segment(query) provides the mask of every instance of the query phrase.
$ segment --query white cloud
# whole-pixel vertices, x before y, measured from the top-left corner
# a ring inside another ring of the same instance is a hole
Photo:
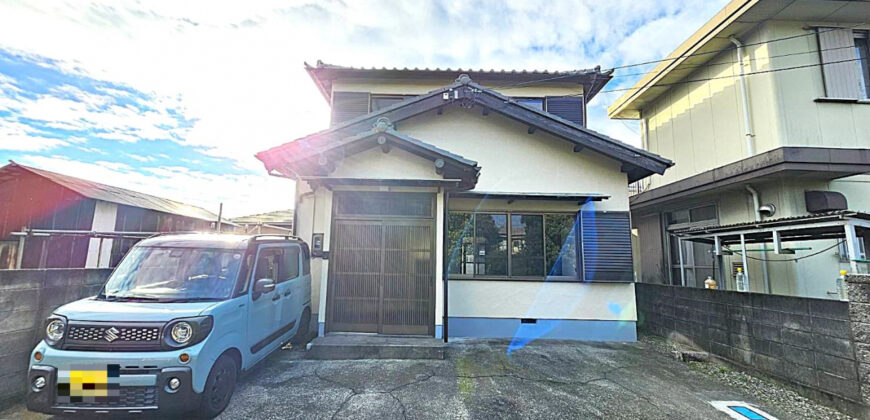
[[[204,173],[184,167],[153,167],[137,168],[117,162],[99,161],[92,163],[77,161],[58,155],[50,156],[26,155],[16,160],[21,163],[97,182],[142,192],[198,206],[216,213],[220,203],[224,203],[224,212],[227,217],[233,217],[265,211],[285,209],[292,207],[293,197],[293,186],[291,181],[264,175],[217,175]]]
[[[41,97],[20,111],[39,117],[51,117],[57,127],[111,126],[105,137],[125,142],[174,132],[187,144],[207,148],[208,154],[232,158],[241,167],[262,175],[264,170],[252,154],[328,126],[328,107],[302,67],[302,61],[323,61],[360,66],[574,69],[642,61],[663,56],[724,5],[726,0],[705,1],[561,0],[542,2],[433,1],[429,2],[365,1],[292,1],[276,0],[244,2],[105,0],[87,4],[24,1],[0,6],[0,46],[52,58],[65,70],[128,85],[142,92],[154,92],[155,110],[177,107],[188,118],[197,120],[192,127],[167,130],[161,125],[172,117],[160,112],[142,112],[117,106],[103,112],[92,111],[100,97],[80,96],[84,103]],[[637,145],[637,134],[620,122],[608,121],[602,110],[610,103],[599,98],[590,110],[590,127]],[[234,177],[215,177],[207,191],[236,190]],[[273,207],[274,190],[250,200],[265,209]],[[0,109],[10,106],[0,95]]]

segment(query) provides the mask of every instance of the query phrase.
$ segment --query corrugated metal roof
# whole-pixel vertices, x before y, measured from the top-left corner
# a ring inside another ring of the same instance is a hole
[[[286,210],[281,210],[238,217],[230,219],[234,222],[242,224],[249,223],[292,223],[293,219],[293,209],[288,209]]]
[[[88,198],[125,205],[142,208],[209,221],[216,221],[217,215],[199,207],[143,193],[86,180],[45,170],[31,167],[12,162],[0,168],[0,181],[16,176],[19,171],[26,171],[42,177],[71,190]]]
[[[849,217],[866,220],[870,220],[870,213],[848,210],[836,210],[827,212],[765,220],[723,225],[705,226],[680,229],[676,229],[672,231],[673,234],[682,235],[702,233],[726,232],[732,230],[740,230],[748,228],[765,228],[777,226],[807,223],[824,220]]]

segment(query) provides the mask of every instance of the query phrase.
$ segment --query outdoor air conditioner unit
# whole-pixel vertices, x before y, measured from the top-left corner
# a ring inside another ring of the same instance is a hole
[[[830,191],[805,191],[806,210],[810,213],[817,213],[841,210],[845,210],[848,208],[847,201],[844,195],[838,192]]]

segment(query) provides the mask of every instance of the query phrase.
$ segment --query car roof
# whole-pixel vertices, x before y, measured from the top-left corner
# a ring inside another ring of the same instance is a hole
[[[256,235],[225,233],[173,233],[154,236],[141,241],[135,246],[146,247],[179,247],[202,248],[233,249],[245,249],[252,241],[263,242],[292,242],[296,243],[301,242],[299,239],[291,236],[275,235]]]

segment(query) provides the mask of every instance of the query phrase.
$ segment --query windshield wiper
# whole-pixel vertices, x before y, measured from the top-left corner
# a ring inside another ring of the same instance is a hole
[[[179,303],[196,302],[219,301],[224,300],[219,298],[203,297],[194,297],[190,298],[186,298],[166,299],[160,299],[159,302],[164,303]]]
[[[123,295],[121,296],[113,296],[114,300],[123,301],[159,301],[161,298],[150,296]]]

